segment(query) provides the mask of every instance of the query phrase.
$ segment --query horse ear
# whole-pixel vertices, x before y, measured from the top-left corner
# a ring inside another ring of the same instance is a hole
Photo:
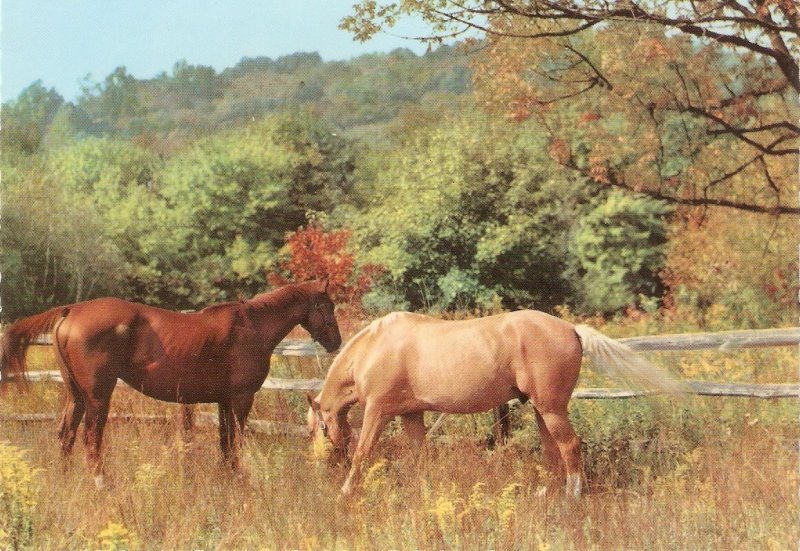
[[[326,293],[328,292],[329,284],[329,278],[327,277],[325,277],[323,281],[324,281],[323,286],[323,292]]]

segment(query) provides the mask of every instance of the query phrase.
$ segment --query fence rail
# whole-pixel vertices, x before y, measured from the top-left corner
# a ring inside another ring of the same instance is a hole
[[[276,347],[273,352],[274,355],[283,356],[298,356],[311,357],[328,355],[322,347],[314,341],[304,339],[283,339]],[[30,341],[32,345],[52,345],[52,338],[51,334],[43,334]]]
[[[774,329],[733,331],[712,333],[694,333],[624,338],[618,340],[638,351],[683,351],[705,349],[723,350],[760,347],[793,346],[800,345],[800,327]],[[686,381],[691,392],[697,395],[764,398],[800,397],[800,384],[752,384],[703,381]],[[279,356],[324,357],[327,353],[313,341],[298,339],[284,339],[275,349],[273,354]],[[621,399],[639,397],[654,393],[647,391],[607,388],[578,388],[572,396],[579,399]],[[323,379],[286,379],[269,377],[261,388],[280,391],[319,391],[322,387]],[[43,380],[62,381],[59,371],[34,371],[27,374],[28,380],[35,381]],[[42,335],[33,342],[43,345],[51,344],[50,335]]]
[[[618,339],[618,341],[626,344],[636,351],[685,351],[705,349],[711,349],[724,350],[746,348],[786,346],[797,346],[800,342],[800,327],[757,330],[745,330],[709,333],[693,333],[634,337]]]
[[[616,339],[638,351],[686,351],[704,349],[712,349],[723,350],[745,348],[782,346],[795,346],[800,344],[800,327],[716,332],[706,332],[629,337]],[[327,354],[321,346],[315,342],[305,339],[284,339],[275,347],[274,354],[286,356],[314,356]],[[52,345],[51,333],[40,335],[30,342],[36,345]]]
[[[758,398],[777,398],[800,397],[800,384],[788,383],[764,384],[730,383],[707,381],[685,381],[692,394],[707,396],[749,397]],[[611,388],[576,388],[572,395],[576,399],[619,399],[632,398],[658,394],[658,392]],[[270,377],[263,383],[262,388],[279,391],[287,391],[316,392],[322,389],[323,379],[298,379],[276,378]],[[27,373],[27,380],[32,381],[46,381],[63,382],[59,371],[35,371]]]

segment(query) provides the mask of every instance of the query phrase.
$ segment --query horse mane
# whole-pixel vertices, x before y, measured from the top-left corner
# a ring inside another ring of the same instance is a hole
[[[396,322],[401,317],[409,312],[392,312],[382,317],[374,320],[369,324],[363,328],[352,337],[347,342],[337,355],[329,370],[332,371],[340,358],[346,357],[350,350],[355,344],[363,339],[367,334],[372,335],[377,335],[379,331]]]
[[[228,309],[238,306],[242,303],[240,302],[229,301],[231,302],[226,302],[209,305],[198,312],[203,313],[211,313],[219,311],[219,310]]]
[[[350,356],[354,348],[368,337],[376,336],[379,332],[403,317],[408,312],[393,312],[374,320],[351,337],[336,356],[328,370],[325,384],[318,397],[321,403],[327,390],[335,394],[339,390],[333,386],[339,387],[352,383],[354,379],[353,374],[353,362]],[[333,385],[328,385],[329,380]]]
[[[285,285],[276,289],[258,295],[245,302],[258,307],[273,308],[277,308],[302,300],[308,300],[313,294],[311,287],[317,282],[307,282],[305,283],[293,284]]]
[[[371,332],[373,334],[377,334],[380,330],[384,329],[398,321],[398,319],[410,313],[409,312],[395,311],[375,320],[367,327]]]

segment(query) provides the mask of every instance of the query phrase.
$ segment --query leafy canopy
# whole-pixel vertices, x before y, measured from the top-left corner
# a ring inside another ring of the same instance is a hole
[[[370,0],[359,2],[341,25],[363,41],[407,15],[418,15],[431,24],[432,35],[423,39],[434,41],[459,36],[483,39],[481,54],[476,58],[476,90],[490,109],[520,121],[534,116],[548,128],[556,159],[565,167],[602,184],[685,205],[720,206],[761,213],[800,214],[794,187],[800,132],[798,121],[800,17],[796,3],[791,0],[768,2],[715,0],[699,3],[681,0],[665,3],[654,0],[623,4],[594,0],[583,2],[534,0],[529,2],[409,0],[387,4]],[[579,124],[585,126],[592,139],[574,133]]]

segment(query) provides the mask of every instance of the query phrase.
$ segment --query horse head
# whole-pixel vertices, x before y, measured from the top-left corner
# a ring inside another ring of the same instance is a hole
[[[329,352],[333,352],[338,349],[341,344],[341,337],[334,313],[334,304],[328,293],[328,284],[327,279],[324,283],[319,283],[310,295],[309,306],[305,320],[300,323],[310,334],[314,340],[318,342]]]
[[[319,402],[310,392],[306,395],[309,406],[307,413],[307,427],[313,442],[314,455],[319,458],[327,457],[331,463],[345,463],[348,453],[348,445],[355,443],[345,434],[349,432],[349,427],[342,426],[341,420],[338,415],[330,411],[323,411]],[[344,424],[347,423],[345,414]]]

